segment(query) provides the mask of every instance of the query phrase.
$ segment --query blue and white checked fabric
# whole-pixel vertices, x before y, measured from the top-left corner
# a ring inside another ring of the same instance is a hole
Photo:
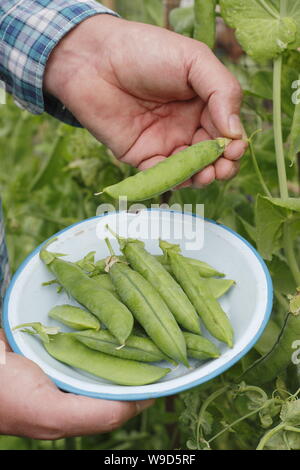
[[[70,113],[55,98],[43,95],[43,79],[46,63],[51,52],[64,35],[81,22],[89,17],[103,13],[116,14],[94,0],[79,1],[68,0],[0,0],[0,79],[5,82],[8,92],[14,96],[16,102],[23,108],[34,114],[40,114],[46,111],[61,120],[70,124],[79,125]]]
[[[55,99],[43,95],[43,76],[47,60],[51,52],[64,35],[82,21],[97,14],[114,13],[97,2],[92,0],[81,1],[71,0],[0,0],[0,80],[4,81],[7,91],[12,94],[19,105],[30,112],[36,114],[40,114],[46,111],[61,120],[70,124],[79,125],[70,113]],[[0,325],[1,317],[2,301],[10,278],[7,252],[4,235],[4,224],[0,200]]]

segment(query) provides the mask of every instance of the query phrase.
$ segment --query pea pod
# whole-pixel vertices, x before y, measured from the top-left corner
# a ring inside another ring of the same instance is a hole
[[[203,360],[211,358],[217,358],[220,356],[220,352],[214,343],[213,343],[205,337],[186,332],[183,332],[187,347],[187,353],[189,357],[195,358],[199,360]]]
[[[195,259],[184,257],[187,262],[188,263],[194,266],[198,273],[200,277],[204,278],[219,277],[224,277],[226,274],[220,272],[208,264],[202,261]],[[107,258],[96,261],[94,265],[94,272],[101,273],[105,273],[105,269],[107,262]],[[172,274],[171,268],[169,264],[166,256],[162,255],[154,256],[164,267],[168,272]],[[121,260],[125,260],[125,257],[121,256],[118,258]]]
[[[244,373],[239,379],[240,379],[252,385],[261,385],[273,380],[292,363],[292,357],[295,350],[293,347],[295,342],[300,340],[300,291],[295,296],[290,299],[290,312],[287,316],[283,327],[275,343],[270,351],[264,356],[253,363]]]
[[[63,333],[48,334],[47,329],[40,324],[28,324],[40,337],[47,352],[56,359],[72,367],[77,368],[99,377],[121,385],[136,386],[144,385],[156,382],[165,376],[171,370],[167,368],[163,368],[130,360],[117,358],[91,349],[80,342],[72,335]],[[30,330],[26,329],[22,331],[33,334]]]
[[[164,301],[153,286],[137,272],[113,255],[109,240],[106,240],[112,256],[107,267],[109,274],[118,294],[124,303],[131,311],[133,315],[160,350],[176,361],[181,362],[188,366],[185,341],[182,333],[175,319]]]
[[[200,277],[204,278],[219,277],[225,277],[225,274],[220,272],[208,264],[200,260],[187,257],[184,257],[187,263],[194,267]],[[157,258],[164,266],[169,272],[172,272],[171,268],[168,262],[168,258],[167,257],[163,255],[164,256],[158,256]]]
[[[168,357],[164,355],[154,343],[148,338],[135,335],[130,335],[126,342],[126,345],[120,348],[116,339],[107,330],[97,331],[90,331],[86,330],[86,331],[71,333],[76,339],[90,348],[116,357],[144,362],[156,362],[164,360],[168,360]]]
[[[193,304],[207,329],[214,337],[221,341],[226,343],[229,347],[233,347],[233,329],[226,314],[205,283],[205,281],[198,277],[193,267],[189,265],[178,251],[178,246],[161,240],[160,247],[168,257],[172,271],[177,281],[182,287]]]
[[[110,331],[118,340],[120,344],[124,344],[132,330],[134,320],[132,315],[128,308],[117,299],[112,293],[105,289],[100,288],[97,282],[84,273],[81,268],[73,263],[60,259],[61,255],[46,251],[47,244],[40,252],[40,258],[54,275],[58,281],[75,300],[85,307],[107,326]]]
[[[171,311],[179,325],[189,331],[199,334],[201,334],[199,318],[194,307],[179,284],[174,279],[164,268],[160,262],[152,255],[145,250],[144,243],[140,241],[131,239],[126,239],[118,237],[120,248],[132,268],[139,273],[155,288]]]
[[[210,290],[214,298],[218,299],[224,295],[235,285],[235,281],[234,280],[224,279],[214,279],[210,278],[208,279],[204,279],[201,281],[205,283]]]
[[[177,186],[187,180],[196,173],[217,160],[222,154],[230,141],[228,139],[221,138],[214,140],[201,142],[167,158],[153,167],[128,178],[117,184],[107,187],[102,191],[115,199],[125,195],[129,201],[143,201],[159,195]]]
[[[109,291],[116,296],[117,296],[117,293],[115,288],[108,274],[101,274],[94,276],[92,279],[98,283],[99,287],[105,289]]]
[[[48,316],[72,328],[81,330],[84,329],[89,329],[98,331],[101,326],[99,320],[95,316],[90,313],[78,307],[73,306],[69,305],[60,305],[51,309]]]

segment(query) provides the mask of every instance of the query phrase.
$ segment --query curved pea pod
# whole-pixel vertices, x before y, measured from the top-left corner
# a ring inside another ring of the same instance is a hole
[[[149,338],[134,335],[130,335],[126,342],[126,345],[120,348],[117,341],[107,330],[97,331],[88,331],[71,333],[78,341],[90,348],[116,357],[143,362],[158,362],[164,360],[169,360]]]
[[[152,255],[145,250],[143,242],[136,240],[119,238],[118,239],[122,251],[130,265],[133,269],[139,273],[155,288],[171,311],[179,325],[189,331],[199,334],[201,333],[199,317],[194,307],[181,287],[165,269],[161,263]]]
[[[128,178],[117,184],[105,188],[103,192],[115,199],[125,195],[129,201],[143,201],[159,195],[173,188],[187,180],[196,173],[215,161],[221,156],[230,141],[228,139],[220,138],[215,140],[201,142],[167,158],[153,167]]]
[[[110,381],[120,385],[137,386],[153,383],[158,381],[171,371],[167,368],[163,368],[130,360],[117,358],[101,352],[90,349],[80,342],[73,335],[62,333],[48,334],[47,329],[41,325],[34,324],[30,325],[40,336],[47,351],[52,357],[72,367],[80,369],[96,376]],[[25,332],[35,334],[26,329]],[[42,336],[40,334],[42,328]]]
[[[112,260],[108,267],[110,276],[118,294],[124,303],[131,311],[136,319],[159,349],[169,357],[188,366],[185,341],[182,333],[174,317],[165,303],[153,286],[137,272],[130,268],[127,264],[120,262],[116,258],[114,263]]]
[[[197,276],[193,266],[189,265],[181,254],[179,254],[172,244],[161,240],[160,245],[161,249],[167,254],[172,271],[177,281],[181,286],[195,307],[206,328],[216,338],[225,343],[230,347],[233,347],[233,329],[227,316],[218,302],[214,297],[203,279]]]
[[[209,278],[211,279],[205,279],[203,280],[210,290],[214,298],[218,299],[224,295],[236,284],[234,280],[224,279],[215,279]]]
[[[202,336],[196,335],[191,333],[183,332],[187,347],[187,353],[189,357],[195,358],[199,360],[204,360],[212,358],[216,358],[220,357],[220,352],[213,342]]]
[[[49,311],[48,316],[72,328],[80,330],[84,329],[89,330],[89,329],[98,331],[101,326],[99,320],[92,314],[78,307],[73,306],[69,305],[60,305],[53,308]]]
[[[134,321],[131,313],[125,305],[106,289],[99,288],[98,282],[88,277],[78,266],[73,263],[61,260],[60,255],[50,252],[43,248],[40,253],[40,258],[54,275],[57,280],[74,299],[97,317],[102,322],[103,322],[110,331],[118,340],[123,345],[132,331]]]
[[[300,292],[295,297],[291,298],[290,307],[290,312],[287,316],[283,327],[275,343],[270,351],[264,356],[255,361],[243,374],[239,379],[244,381],[249,384],[258,385],[262,385],[273,380],[292,363],[293,355],[296,351],[295,346],[300,338]]]

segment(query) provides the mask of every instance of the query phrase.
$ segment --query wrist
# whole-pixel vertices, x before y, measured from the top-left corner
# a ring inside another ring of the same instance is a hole
[[[123,20],[110,14],[98,14],[83,21],[63,37],[53,50],[49,57],[45,70],[43,86],[44,91],[65,103],[65,98],[67,95],[68,85],[72,82],[72,78],[82,73],[84,69],[93,67],[107,48],[107,42],[117,21],[118,27]]]

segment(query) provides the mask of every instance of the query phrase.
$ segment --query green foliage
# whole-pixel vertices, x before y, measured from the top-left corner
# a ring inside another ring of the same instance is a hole
[[[259,61],[265,61],[274,58],[289,48],[295,49],[300,46],[300,5],[292,0],[286,0],[287,9],[284,13],[280,13],[279,0],[274,3],[267,0],[249,0],[246,2],[242,0],[221,0],[222,15],[227,23],[232,27],[236,29],[236,35],[244,50],[255,59]]]

